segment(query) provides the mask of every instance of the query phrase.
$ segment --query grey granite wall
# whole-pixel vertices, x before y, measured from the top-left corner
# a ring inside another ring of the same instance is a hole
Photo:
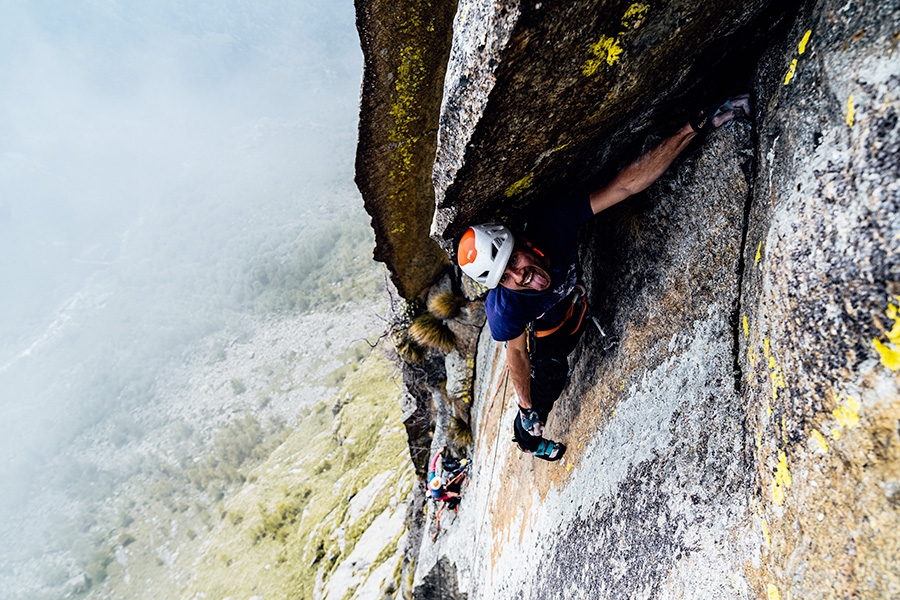
[[[502,350],[483,335],[475,361],[473,478],[460,509],[434,543],[422,537],[413,587],[431,584],[438,575],[453,573],[454,598],[884,598],[900,596],[900,213],[900,2],[818,0],[775,6],[756,1],[735,4],[574,2],[462,2],[456,16],[435,154],[421,159],[433,163],[437,211],[432,232],[447,249],[467,221],[500,216],[515,222],[529,205],[595,185],[684,121],[702,100],[721,92],[750,90],[757,106],[752,120],[731,123],[692,148],[652,188],[595,218],[582,234],[582,258],[593,311],[620,343],[610,349],[593,329],[575,352],[572,383],[551,414],[547,433],[570,447],[563,463],[544,464],[518,452],[509,441],[514,408]]]

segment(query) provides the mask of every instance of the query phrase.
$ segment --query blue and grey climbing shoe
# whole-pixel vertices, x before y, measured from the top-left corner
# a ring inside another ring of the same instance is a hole
[[[566,446],[559,442],[554,442],[550,440],[542,439],[537,448],[532,454],[538,458],[549,461],[556,461],[562,458],[566,450]]]
[[[749,118],[752,114],[752,108],[748,93],[727,98],[724,102],[717,102],[701,110],[698,115],[690,120],[690,124],[695,133],[703,135],[716,128],[736,118]],[[725,121],[716,126],[715,122],[715,118],[726,113],[731,113]]]

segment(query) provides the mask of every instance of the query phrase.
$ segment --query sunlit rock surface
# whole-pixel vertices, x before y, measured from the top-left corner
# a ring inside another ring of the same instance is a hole
[[[572,381],[549,418],[548,435],[570,447],[563,463],[547,464],[520,454],[509,441],[515,408],[502,349],[483,332],[475,363],[473,477],[458,514],[444,517],[436,543],[422,535],[414,582],[419,597],[488,598],[887,598],[900,596],[900,313],[900,125],[900,3],[820,0],[776,7],[750,2],[739,5],[460,2],[443,103],[434,180],[439,211],[434,222],[437,237],[449,243],[468,220],[498,217],[516,221],[529,203],[552,201],[553,193],[603,183],[610,174],[682,123],[704,99],[742,84],[754,97],[755,117],[723,127],[692,148],[651,189],[596,218],[582,233],[582,259],[594,313],[619,343],[612,347],[591,327],[576,353]],[[425,530],[434,531],[433,510]]]
[[[763,559],[756,587],[772,584],[795,597],[850,597],[884,598],[900,596],[900,408],[896,354],[900,337],[896,309],[900,302],[900,132],[898,128],[900,77],[900,12],[897,3],[846,3],[823,1],[805,6],[784,42],[772,47],[761,64],[755,84],[761,97],[754,191],[743,258],[746,266],[740,298],[741,318],[739,365],[743,374],[755,493],[750,508],[757,530],[764,534]]]

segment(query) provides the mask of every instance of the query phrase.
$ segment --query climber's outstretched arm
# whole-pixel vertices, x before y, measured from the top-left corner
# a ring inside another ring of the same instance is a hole
[[[526,409],[532,408],[530,393],[530,388],[531,366],[526,344],[527,332],[514,339],[507,342],[507,361],[514,388],[518,397],[519,406]]]
[[[632,195],[644,190],[661,176],[676,158],[687,146],[696,134],[690,124],[686,124],[673,135],[667,138],[651,150],[638,158],[627,166],[608,184],[590,194],[590,202],[594,215],[614,205]]]
[[[690,123],[686,124],[674,134],[624,168],[609,184],[589,194],[592,211],[596,214],[645,189],[660,177],[677,157],[688,145],[701,129],[708,131],[707,125],[699,125],[699,120],[693,127]],[[732,97],[716,109],[706,109],[698,114],[698,119],[703,120],[705,115],[711,115],[711,129],[717,128],[739,116],[749,116],[753,113],[748,94]]]

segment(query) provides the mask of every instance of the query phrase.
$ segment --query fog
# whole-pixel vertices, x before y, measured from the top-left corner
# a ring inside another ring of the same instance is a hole
[[[3,0],[0,23],[0,480],[2,517],[17,514],[41,482],[41,469],[87,426],[142,401],[159,368],[204,334],[226,326],[234,314],[259,309],[260,292],[248,276],[252,265],[287,255],[316,227],[328,227],[340,207],[359,211],[352,175],[361,62],[351,0],[300,0],[261,3],[238,0],[126,2],[111,0],[63,2]]]

